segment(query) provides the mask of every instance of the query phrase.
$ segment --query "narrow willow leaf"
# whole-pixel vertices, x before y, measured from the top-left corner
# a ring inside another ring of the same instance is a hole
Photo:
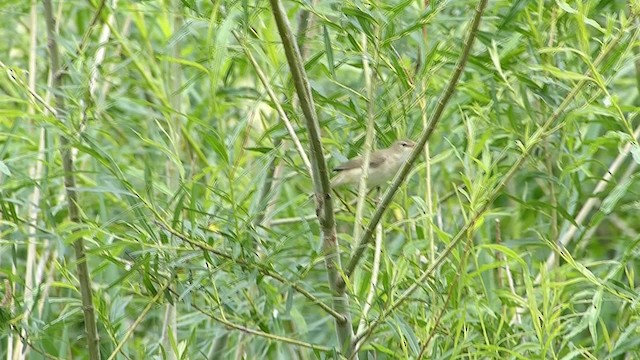
[[[631,151],[630,149],[633,158],[636,163],[640,164],[640,146],[638,143],[634,143],[631,148]]]
[[[634,181],[637,177],[630,177],[623,182],[617,185],[608,195],[603,201],[599,210],[605,214],[610,214],[613,210],[619,201],[623,196],[627,194],[629,187]]]
[[[331,38],[329,34],[327,26],[323,25],[323,39],[325,48],[325,52],[327,59],[327,65],[329,69],[329,71],[334,79],[336,78],[334,63],[333,50],[331,42]]]
[[[577,10],[573,9],[569,4],[562,0],[556,0],[556,4],[564,11],[570,14],[576,14],[577,12]]]
[[[10,170],[4,161],[0,160],[0,173],[1,173],[7,176],[11,176],[11,172]]]
[[[598,344],[598,338],[597,323],[601,313],[602,307],[603,294],[603,290],[604,289],[600,288],[595,292],[591,305],[587,311],[586,322],[587,320],[590,333],[594,344]]]

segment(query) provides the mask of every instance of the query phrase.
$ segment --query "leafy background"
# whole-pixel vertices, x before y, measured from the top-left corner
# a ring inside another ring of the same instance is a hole
[[[2,216],[0,246],[0,355],[7,359],[89,358],[73,243],[81,236],[85,242],[102,358],[336,358],[341,356],[333,318],[327,310],[333,304],[312,194],[311,176],[276,108],[282,107],[308,154],[308,137],[269,1],[95,1],[54,2],[58,44],[64,69],[61,87],[52,86],[50,55],[42,2],[2,1],[0,108],[0,195]],[[636,1],[499,1],[490,1],[461,79],[428,145],[428,156],[420,158],[383,218],[380,272],[376,279],[371,245],[347,289],[354,329],[379,317],[442,254],[444,260],[407,300],[391,311],[363,342],[360,358],[640,359],[637,264],[640,194],[637,105],[639,82]],[[320,122],[324,149],[330,166],[362,153],[367,129],[375,132],[375,146],[382,149],[398,138],[417,139],[452,74],[477,4],[474,0],[366,2],[283,2],[290,20],[297,33]],[[60,150],[72,148],[82,224],[70,221]],[[353,249],[354,215],[337,202],[338,240],[344,263]],[[55,116],[49,111],[55,94],[65,98],[66,111]],[[463,241],[444,253],[454,234],[467,227]],[[373,192],[364,209],[365,224],[375,208]],[[370,310],[364,310],[368,292],[374,292]],[[372,76],[367,77],[362,60],[370,64]],[[356,196],[341,190],[345,202]]]

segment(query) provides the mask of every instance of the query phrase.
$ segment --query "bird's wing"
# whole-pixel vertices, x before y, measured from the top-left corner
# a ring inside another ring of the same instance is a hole
[[[335,171],[341,171],[359,168],[362,166],[362,157],[359,156],[340,165],[333,169]],[[383,164],[385,158],[377,154],[373,153],[370,156],[369,168],[376,168]]]

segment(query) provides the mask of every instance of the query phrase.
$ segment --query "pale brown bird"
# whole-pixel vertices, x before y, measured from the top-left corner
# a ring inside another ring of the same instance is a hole
[[[409,156],[416,144],[412,141],[408,140],[400,140],[395,142],[388,148],[372,152],[370,156],[367,184],[369,188],[380,186],[392,179]],[[358,156],[340,165],[333,169],[337,174],[331,181],[331,188],[339,187],[343,185],[356,184],[358,183],[362,173],[362,156]]]

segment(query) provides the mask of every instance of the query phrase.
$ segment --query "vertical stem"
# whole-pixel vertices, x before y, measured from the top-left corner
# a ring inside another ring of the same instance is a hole
[[[375,116],[374,111],[375,106],[374,102],[373,77],[369,63],[367,38],[365,34],[362,34],[362,47],[363,51],[362,58],[363,71],[365,86],[365,91],[367,99],[367,121],[365,141],[362,157],[362,171],[359,183],[353,234],[354,241],[360,238],[362,230],[362,221],[365,201],[367,193],[367,182],[369,171],[370,154],[373,146],[373,141],[375,133]],[[357,245],[354,242],[353,246]]]
[[[431,167],[429,143],[428,141],[424,147],[425,164],[426,170],[425,181],[426,185],[425,200],[428,212],[425,224],[427,229],[427,234],[429,241],[429,261],[431,262],[435,261],[435,242],[433,228],[433,218],[434,214],[433,207],[432,184]],[[428,124],[428,119],[426,97],[422,96],[419,102],[423,127],[426,128]],[[426,25],[423,25],[422,30],[425,52],[428,50],[428,33]],[[422,86],[422,92],[426,94],[427,85],[423,78],[421,82]],[[424,0],[424,10],[426,11],[429,5],[430,0]]]
[[[316,212],[318,217],[322,233],[322,243],[325,256],[325,264],[329,280],[329,285],[333,294],[333,308],[344,317],[343,321],[335,319],[338,341],[342,354],[347,356],[354,355],[356,359],[358,354],[352,354],[353,348],[353,331],[351,317],[349,310],[349,300],[345,293],[344,281],[341,276],[342,271],[333,210],[333,203],[330,192],[328,168],[324,158],[319,125],[313,100],[310,85],[304,69],[304,64],[288,20],[285,9],[279,0],[270,0],[271,7],[282,43],[303,114],[305,118],[311,151],[312,175],[317,206]]]
[[[92,299],[91,281],[86,258],[83,236],[78,236],[74,243],[74,247],[77,265],[77,274],[79,282],[87,341],[89,360],[100,360],[99,340],[97,332],[97,327]],[[51,0],[44,0],[45,17],[51,66],[52,82],[52,88],[55,95],[54,102],[58,118],[63,121],[67,115],[61,88],[62,82],[62,74],[60,70],[60,61],[55,30],[55,22]],[[63,163],[64,183],[68,204],[69,218],[71,222],[81,224],[81,220],[77,196],[71,145],[63,133],[60,137],[61,154]]]
[[[550,202],[551,208],[550,218],[551,224],[551,238],[558,239],[559,234],[558,223],[558,214],[557,207],[558,203],[557,201],[555,183],[553,180],[554,174],[554,170],[552,160],[553,152],[547,151],[550,145],[547,140],[544,145],[545,151],[546,152],[545,165],[547,169],[548,174],[550,178],[549,183]],[[555,262],[555,266],[559,266],[559,259]]]
[[[557,200],[556,195],[555,182],[551,180],[549,182],[549,187],[551,206],[551,237],[554,239],[558,239],[559,234],[558,223]],[[551,49],[554,45],[557,28],[557,7],[552,7],[551,22],[551,27],[548,38],[547,46]],[[553,162],[552,160],[553,152],[547,150],[550,145],[546,140],[544,146],[546,155],[545,162],[550,179],[554,179],[553,178]],[[553,63],[553,56],[551,52],[545,61],[551,64]],[[559,261],[556,261],[556,266],[559,266]]]
[[[183,105],[188,101],[180,92],[183,80],[181,68],[180,64],[173,62],[164,63],[167,71],[166,86],[168,90],[168,99],[173,111],[169,117],[171,123],[168,127],[176,158],[180,158],[183,141],[182,132],[183,121],[181,117]],[[161,342],[168,360],[177,360],[178,355],[173,349],[171,342],[171,338],[177,343],[179,342],[177,325],[177,308],[175,304],[168,302],[164,306],[163,324],[161,335]],[[167,187],[172,190],[179,188],[181,180],[182,173],[177,165],[171,160],[167,160],[165,166],[167,173]],[[172,19],[174,31],[181,28],[183,22],[182,16],[178,10],[174,12],[166,8],[168,18],[170,13],[173,13]],[[180,42],[177,42],[172,46],[171,53],[174,58],[180,58]],[[177,254],[173,251],[169,251],[170,257]],[[167,284],[168,288],[172,289],[175,284]],[[170,7],[172,3],[168,3],[164,6]],[[172,243],[176,240],[171,239]],[[193,171],[193,167],[189,168]]]
[[[37,254],[35,225],[40,213],[38,206],[40,202],[40,187],[38,182],[42,174],[44,159],[44,139],[45,131],[43,127],[40,131],[40,138],[36,163],[29,169],[30,177],[36,182],[27,204],[28,221],[27,228],[27,260],[26,262],[24,292],[23,298],[24,304],[23,321],[26,326],[31,318],[32,310],[34,306],[34,296],[33,287],[38,283],[35,279],[34,270],[36,263]],[[30,23],[30,41],[28,87],[34,94],[36,90],[36,84],[37,68],[36,64],[37,54],[37,36],[38,32],[37,11],[38,3],[34,0],[31,1]],[[13,348],[13,340],[11,335],[8,337],[9,345],[7,354],[9,359],[25,359],[28,355],[30,347],[25,347],[21,336],[16,338],[15,348]],[[29,114],[34,114],[34,106],[29,106]],[[14,274],[18,272],[15,265],[13,269]],[[27,334],[21,329],[23,336]]]

